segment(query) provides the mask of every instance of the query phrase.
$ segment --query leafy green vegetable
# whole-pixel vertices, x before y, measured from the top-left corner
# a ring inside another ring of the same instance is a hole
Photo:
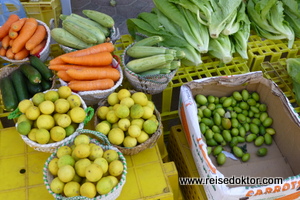
[[[294,31],[296,37],[300,38],[300,1],[294,0],[282,0],[284,9],[285,19],[290,25]]]
[[[287,67],[287,71],[293,82],[293,90],[296,96],[296,100],[299,105],[300,105],[300,58],[288,58],[286,61]]]
[[[234,51],[234,47],[233,47],[230,39],[229,36],[222,34],[220,34],[218,38],[211,38],[209,44],[209,49],[208,53],[215,57],[220,59],[224,64],[228,63],[233,60],[232,54]]]

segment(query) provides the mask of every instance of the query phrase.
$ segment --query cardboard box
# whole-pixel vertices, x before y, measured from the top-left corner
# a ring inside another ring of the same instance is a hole
[[[247,73],[240,75],[213,77],[205,78],[187,83],[182,86],[180,91],[179,112],[180,119],[182,124],[200,176],[202,178],[225,178],[246,176],[251,178],[260,177],[281,177],[284,179],[282,184],[257,185],[207,184],[204,186],[208,199],[218,200],[257,199],[263,200],[270,199],[299,199],[300,195],[300,161],[299,157],[300,149],[300,122],[299,117],[290,104],[288,100],[276,84],[270,80],[263,78],[263,74],[260,71]],[[234,160],[227,158],[226,162],[223,166],[218,166],[215,159],[212,155],[208,156],[206,149],[206,143],[204,138],[200,131],[197,115],[197,106],[194,98],[196,94],[211,95],[221,97],[230,95],[235,91],[240,91],[244,89],[258,92],[260,96],[260,102],[267,104],[269,116],[273,118],[272,128],[276,129],[276,133],[273,137],[274,140],[272,145],[268,147],[268,154],[264,157],[259,157],[254,154],[258,148],[247,142],[247,148],[251,156],[250,160],[244,163],[239,160]]]

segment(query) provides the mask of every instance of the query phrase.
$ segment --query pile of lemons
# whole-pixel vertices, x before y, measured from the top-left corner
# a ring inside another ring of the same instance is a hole
[[[159,122],[155,113],[155,106],[153,101],[149,100],[146,94],[142,92],[131,92],[126,89],[121,89],[117,92],[114,92],[109,95],[107,99],[108,105],[103,105],[97,108],[96,114],[98,119],[97,123],[95,126],[95,130],[102,133],[107,136],[109,140],[112,144],[124,147],[134,147],[146,141],[150,138],[152,134],[156,132],[159,126]]]
[[[74,133],[77,128],[79,124],[83,122],[86,116],[86,113],[82,106],[81,98],[77,95],[72,93],[71,89],[67,86],[62,86],[55,90],[50,90],[43,92],[36,93],[31,99],[25,99],[18,103],[18,109],[22,114],[18,117],[16,126],[17,130],[20,134],[28,136],[29,139],[40,144],[46,144],[60,141]]]
[[[122,162],[119,158],[119,154],[114,149],[105,150],[101,147],[91,142],[89,136],[82,134],[75,137],[74,142],[72,146],[63,146],[59,147],[54,158],[49,162],[48,167],[49,172],[54,176],[50,184],[50,188],[54,193],[63,195],[67,197],[82,196],[90,198],[94,198],[95,196],[107,194],[118,184],[124,169],[124,166]]]

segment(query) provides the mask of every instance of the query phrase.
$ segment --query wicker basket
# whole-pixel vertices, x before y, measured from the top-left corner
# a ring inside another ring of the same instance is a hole
[[[38,24],[43,25],[46,29],[47,35],[47,39],[46,44],[42,51],[38,53],[39,54],[35,56],[39,57],[42,61],[46,61],[48,57],[50,52],[50,48],[51,36],[49,27],[43,22],[39,20],[37,20]],[[29,60],[28,56],[27,58],[21,60],[17,60],[9,59],[8,58],[4,56],[0,56],[0,58],[1,58],[12,63],[17,64],[21,64],[27,61],[29,61]]]
[[[126,181],[127,169],[127,165],[126,160],[123,154],[116,148],[112,146],[104,135],[98,132],[84,129],[78,130],[79,135],[80,134],[85,134],[89,135],[96,136],[96,140],[94,136],[90,138],[91,142],[103,148],[103,150],[107,150],[112,149],[117,151],[119,155],[119,159],[123,162],[124,169],[121,175],[119,183],[107,194],[105,195],[100,195],[93,198],[88,198],[83,196],[69,197],[68,198],[59,194],[54,193],[50,188],[50,184],[53,179],[53,175],[49,172],[48,167],[49,164],[52,159],[56,158],[56,152],[53,152],[47,160],[44,165],[43,170],[43,177],[44,183],[46,186],[46,188],[51,195],[56,199],[60,199],[77,200],[81,199],[84,200],[114,200],[118,198],[121,192]],[[61,146],[65,146],[65,145],[69,146],[73,145],[74,138],[73,140],[69,140],[61,145]],[[101,144],[98,139],[99,139],[105,144]]]
[[[124,74],[125,76],[128,80],[135,90],[143,92],[151,95],[160,93],[167,87],[168,83],[172,80],[176,73],[178,69],[172,70],[170,73],[166,74],[152,75],[144,76],[140,76],[140,75],[133,72],[126,67],[126,63],[128,63],[131,59],[131,57],[127,55],[126,51],[136,43],[133,43],[128,46],[125,49],[122,55],[121,56],[122,64],[124,67]]]
[[[159,123],[158,127],[155,133],[151,134],[149,138],[149,139],[142,143],[137,145],[137,146],[131,148],[119,146],[117,145],[112,145],[114,146],[120,150],[124,155],[134,155],[148,148],[152,148],[156,143],[159,138],[163,132],[163,126],[161,120],[161,116],[158,110],[155,108],[154,112]],[[109,105],[106,99],[103,99],[103,100],[99,102],[99,106],[98,108],[102,106],[107,106]],[[96,127],[97,124],[100,123],[101,120],[97,117],[97,114],[96,114],[94,116],[94,126]],[[137,91],[131,90],[131,94],[135,93]],[[97,111],[94,113],[97,113],[98,110]]]
[[[84,125],[85,122],[83,122],[79,124],[75,132],[61,141],[47,144],[40,144],[29,139],[27,136],[23,135],[20,134],[21,137],[26,144],[31,147],[37,151],[46,152],[52,153],[53,152],[57,149],[57,147],[66,142],[70,140],[72,140],[78,135],[77,130],[82,129],[83,129]],[[85,103],[81,97],[77,94],[75,93],[71,93],[80,97],[81,103],[81,105],[84,110],[88,110],[88,109]],[[86,119],[88,120],[90,116],[89,115],[89,114],[93,116],[94,114],[94,112],[90,112],[92,113],[87,113],[87,115]],[[59,89],[50,89],[56,91]],[[18,124],[16,122],[15,126],[16,128]],[[44,91],[44,93],[45,93],[50,90],[46,90],[48,91]]]
[[[123,79],[123,72],[121,67],[119,63],[114,59],[112,63],[114,68],[115,67],[119,70],[120,74],[120,78],[115,84],[112,88],[105,90],[99,90],[87,91],[83,91],[76,93],[78,94],[82,97],[86,104],[87,105],[96,105],[101,99],[105,99],[108,95],[115,91],[122,83]],[[60,84],[63,85],[68,85],[68,83],[60,79],[59,80]]]

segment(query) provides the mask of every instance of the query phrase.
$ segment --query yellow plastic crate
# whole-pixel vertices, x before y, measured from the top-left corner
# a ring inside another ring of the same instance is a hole
[[[50,28],[51,25],[49,20],[54,19],[54,26],[57,27],[59,26],[59,17],[62,12],[62,10],[60,0],[42,0],[38,1],[22,0],[21,3],[23,6],[26,13],[27,17],[30,17],[35,18],[46,23]],[[13,11],[17,8],[12,4],[7,4],[8,9],[9,11]]]
[[[177,168],[179,177],[199,177],[199,173],[198,172],[191,152],[189,148],[188,143],[187,141],[181,125],[176,125],[171,127],[171,131],[169,137],[168,149],[169,155],[170,160],[175,162],[175,164]],[[180,187],[184,197],[189,200],[207,200],[207,198],[204,189],[202,185],[180,185]]]
[[[121,56],[128,45],[129,46],[132,42],[133,44],[133,38],[129,35],[123,35],[114,43],[115,49],[113,53],[115,55],[119,57],[120,59],[121,57]]]
[[[261,63],[266,62],[275,62],[281,59],[287,58],[291,58],[295,57],[300,54],[300,41],[299,39],[295,40],[294,44],[292,48],[288,48],[287,44],[287,40],[274,40],[264,39],[256,35],[251,35],[249,39],[248,46],[248,65],[251,71],[260,71],[261,69]]]

